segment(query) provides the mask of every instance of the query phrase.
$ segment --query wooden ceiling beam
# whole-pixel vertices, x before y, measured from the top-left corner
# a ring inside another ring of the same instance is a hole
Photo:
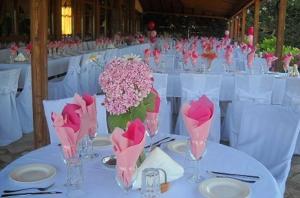
[[[230,18],[232,18],[236,16],[241,14],[243,9],[246,9],[252,5],[253,5],[255,0],[251,0],[243,6],[236,12],[235,11],[235,15],[234,13]]]
[[[227,20],[227,18],[222,16],[205,15],[197,14],[181,13],[165,13],[153,11],[147,11],[142,14],[149,14],[164,15],[182,16],[189,16],[196,17],[205,18],[209,18],[218,19]]]

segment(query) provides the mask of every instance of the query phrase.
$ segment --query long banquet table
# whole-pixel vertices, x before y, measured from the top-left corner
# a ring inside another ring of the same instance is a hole
[[[231,172],[243,174],[256,175],[260,177],[260,180],[253,184],[247,184],[250,188],[252,198],[260,198],[265,197],[280,198],[282,196],[275,180],[268,170],[260,163],[246,154],[224,145],[208,142],[206,153],[201,162],[201,169],[213,171]],[[106,168],[100,162],[102,157],[111,154],[112,152],[111,148],[97,149],[101,157],[93,160],[84,162],[84,183],[82,189],[85,193],[84,197],[94,198],[103,197],[142,197],[138,190],[131,191],[127,196],[124,192],[117,184],[114,178],[115,174],[114,170]],[[0,172],[0,193],[5,189],[17,189],[21,187],[9,179],[10,172],[19,166],[34,163],[44,163],[52,165],[56,168],[57,172],[55,179],[55,185],[48,190],[51,191],[62,191],[64,194],[56,194],[55,197],[67,197],[67,190],[63,185],[65,181],[66,173],[66,169],[60,154],[60,147],[56,145],[49,145],[29,153],[11,163]],[[187,181],[186,176],[182,176],[184,177],[172,182],[169,191],[161,195],[164,197],[181,197],[198,198],[203,197],[198,190],[198,184],[193,184]],[[185,160],[184,156],[170,151],[165,147],[164,150],[175,160],[185,168]],[[49,196],[45,195],[37,196],[34,197],[54,197],[54,195]],[[184,137],[175,136],[178,138],[183,139]],[[204,175],[207,178],[211,176]]]

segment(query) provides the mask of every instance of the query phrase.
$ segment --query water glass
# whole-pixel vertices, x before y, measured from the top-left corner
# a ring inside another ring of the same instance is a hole
[[[147,168],[143,170],[142,175],[142,184],[141,188],[142,196],[144,198],[156,198],[160,197],[160,177],[159,170],[154,168]]]
[[[83,181],[82,163],[79,157],[75,156],[74,157],[67,159],[66,160],[67,173],[66,182],[65,186],[66,186],[70,189],[80,189],[81,186],[83,182]]]
[[[78,145],[78,146],[79,157],[82,159],[87,159],[91,158],[91,155],[93,151],[92,148],[93,148],[92,145],[92,141],[88,135],[85,135],[80,141]]]

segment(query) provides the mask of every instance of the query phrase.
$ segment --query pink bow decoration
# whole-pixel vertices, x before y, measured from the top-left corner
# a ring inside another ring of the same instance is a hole
[[[249,53],[248,52],[247,59],[247,64],[249,68],[252,67],[254,61],[255,55],[255,53],[256,49],[254,48],[253,47]]]
[[[149,62],[151,54],[151,50],[149,49],[145,49],[144,54],[144,59],[145,63],[149,64]]]
[[[207,140],[209,133],[209,131],[214,112],[214,104],[204,95],[201,97],[196,101],[192,101],[191,104],[184,104],[182,108],[182,113],[184,122],[191,139],[191,149],[192,153],[196,159],[199,159],[202,155],[205,149],[205,141]]]
[[[88,95],[88,94],[81,96],[77,94],[75,94],[74,99],[75,104],[79,105],[81,107],[79,113],[81,121],[81,134],[79,135],[84,136],[85,134],[89,134],[91,136],[95,136],[97,127],[97,118],[96,101],[95,96]]]
[[[117,161],[116,168],[118,177],[122,180],[125,186],[129,186],[132,181],[132,177],[135,171],[136,163],[139,156],[144,149],[145,141],[145,128],[143,124],[140,119],[137,119],[130,123],[129,123],[127,131],[124,132],[121,128],[115,128],[112,134],[112,140],[113,150],[116,156]]]
[[[265,53],[264,55],[264,59],[265,58],[267,62],[267,65],[270,69],[272,66],[272,62],[278,59],[278,58],[271,53]]]
[[[293,58],[294,58],[292,54],[290,53],[283,56],[283,64],[284,62],[283,67],[286,72],[287,71],[290,63]]]
[[[230,45],[228,45],[225,52],[225,59],[227,64],[230,65],[233,63],[233,59],[232,61],[233,57],[233,47]]]
[[[153,52],[154,60],[157,65],[160,61],[160,51],[157,49],[156,48]]]

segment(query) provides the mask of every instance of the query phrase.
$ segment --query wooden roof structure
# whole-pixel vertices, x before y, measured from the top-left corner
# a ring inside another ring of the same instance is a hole
[[[254,0],[140,0],[143,7],[144,13],[155,13],[175,15],[189,15],[202,17],[215,18],[221,18],[228,19],[234,15],[244,7],[250,3]]]
[[[231,38],[238,40],[242,38],[245,33],[246,10],[249,6],[254,4],[254,30],[255,44],[257,41],[259,22],[259,16],[260,2],[263,0],[140,0],[144,13],[152,13],[182,15],[190,15],[202,17],[218,18],[219,17],[228,20],[228,28],[231,34]],[[46,48],[48,37],[48,19],[47,19],[49,7],[48,0],[30,0],[31,26],[31,41],[33,46],[32,53],[31,70],[32,68],[32,87],[33,109],[35,146],[38,148],[49,143],[49,136],[43,110],[42,101],[47,98],[47,89],[48,85],[47,72],[47,46]],[[279,9],[278,18],[276,55],[281,60],[283,44],[284,44],[284,34],[287,0],[279,0]],[[133,7],[131,14],[129,24],[134,25],[134,0],[128,0],[132,9]],[[116,6],[113,11],[117,13],[121,8],[120,3],[126,0],[114,0]],[[122,17],[118,15],[114,21],[116,21]],[[74,0],[79,2],[84,0]],[[88,0],[91,1],[99,2],[95,0]]]

